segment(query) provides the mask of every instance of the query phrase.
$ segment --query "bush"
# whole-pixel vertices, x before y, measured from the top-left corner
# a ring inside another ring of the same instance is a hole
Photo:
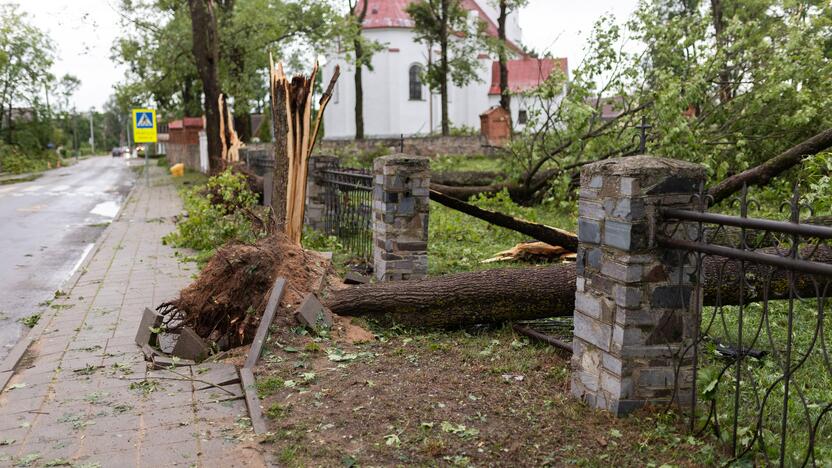
[[[47,169],[47,163],[51,161],[53,168],[57,160],[57,156],[46,153],[25,154],[16,146],[11,146],[0,143],[0,172],[6,172],[16,174],[41,171]]]
[[[252,215],[257,205],[258,198],[248,187],[245,176],[227,170],[221,174],[210,178],[206,184],[183,191],[183,198],[187,216],[177,224],[177,230],[164,237],[163,241],[169,245],[199,250],[200,254],[197,259],[201,261],[208,260],[215,250],[230,241],[253,243],[263,235],[253,224]]]

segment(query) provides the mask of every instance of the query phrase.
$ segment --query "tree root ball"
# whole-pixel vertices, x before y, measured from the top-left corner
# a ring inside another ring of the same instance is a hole
[[[253,245],[234,243],[226,245],[217,251],[193,283],[181,291],[179,298],[161,305],[156,309],[163,313],[173,328],[188,326],[195,330],[199,336],[215,343],[223,350],[251,343],[262,316],[275,278],[284,277],[287,281],[287,289],[281,303],[281,311],[292,310],[301,300],[304,295],[320,287],[328,277],[337,277],[329,261],[318,253],[307,251],[292,243],[281,233],[275,233],[258,241]]]

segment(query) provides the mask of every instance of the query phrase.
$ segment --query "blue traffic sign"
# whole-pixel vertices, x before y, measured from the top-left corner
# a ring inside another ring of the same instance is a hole
[[[136,124],[136,128],[143,129],[150,129],[154,128],[153,115],[151,112],[135,112]]]

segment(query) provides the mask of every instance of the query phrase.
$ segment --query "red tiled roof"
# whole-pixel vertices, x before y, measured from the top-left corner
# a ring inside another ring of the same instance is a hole
[[[168,124],[168,128],[175,130],[186,128],[195,128],[202,129],[204,126],[204,117],[186,117],[182,119],[172,121]]]
[[[363,25],[363,29],[400,28],[412,28],[415,24],[406,11],[407,6],[419,0],[358,0],[355,11],[361,12],[365,1],[369,2],[366,16]],[[498,37],[498,27],[474,0],[461,0],[463,8],[469,11],[476,11],[481,20],[485,22],[487,33],[494,37]],[[522,49],[510,41],[508,42],[517,53],[522,53]]]
[[[203,117],[186,117],[182,120],[184,120],[184,126],[188,128],[203,128],[204,124],[204,120]]]
[[[532,89],[543,83],[551,74],[558,67],[564,74],[568,74],[568,64],[566,58],[548,59],[537,59],[528,57],[521,59],[508,61],[509,83],[509,89],[513,92],[520,92]],[[500,95],[500,77],[499,62],[495,61],[492,65],[492,83],[488,93],[491,95]]]

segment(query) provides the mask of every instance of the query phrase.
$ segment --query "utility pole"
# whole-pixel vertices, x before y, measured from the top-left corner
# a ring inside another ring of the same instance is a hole
[[[90,142],[92,149],[92,154],[94,157],[95,153],[95,149],[94,128],[94,113],[95,109],[93,106],[90,110]]]

